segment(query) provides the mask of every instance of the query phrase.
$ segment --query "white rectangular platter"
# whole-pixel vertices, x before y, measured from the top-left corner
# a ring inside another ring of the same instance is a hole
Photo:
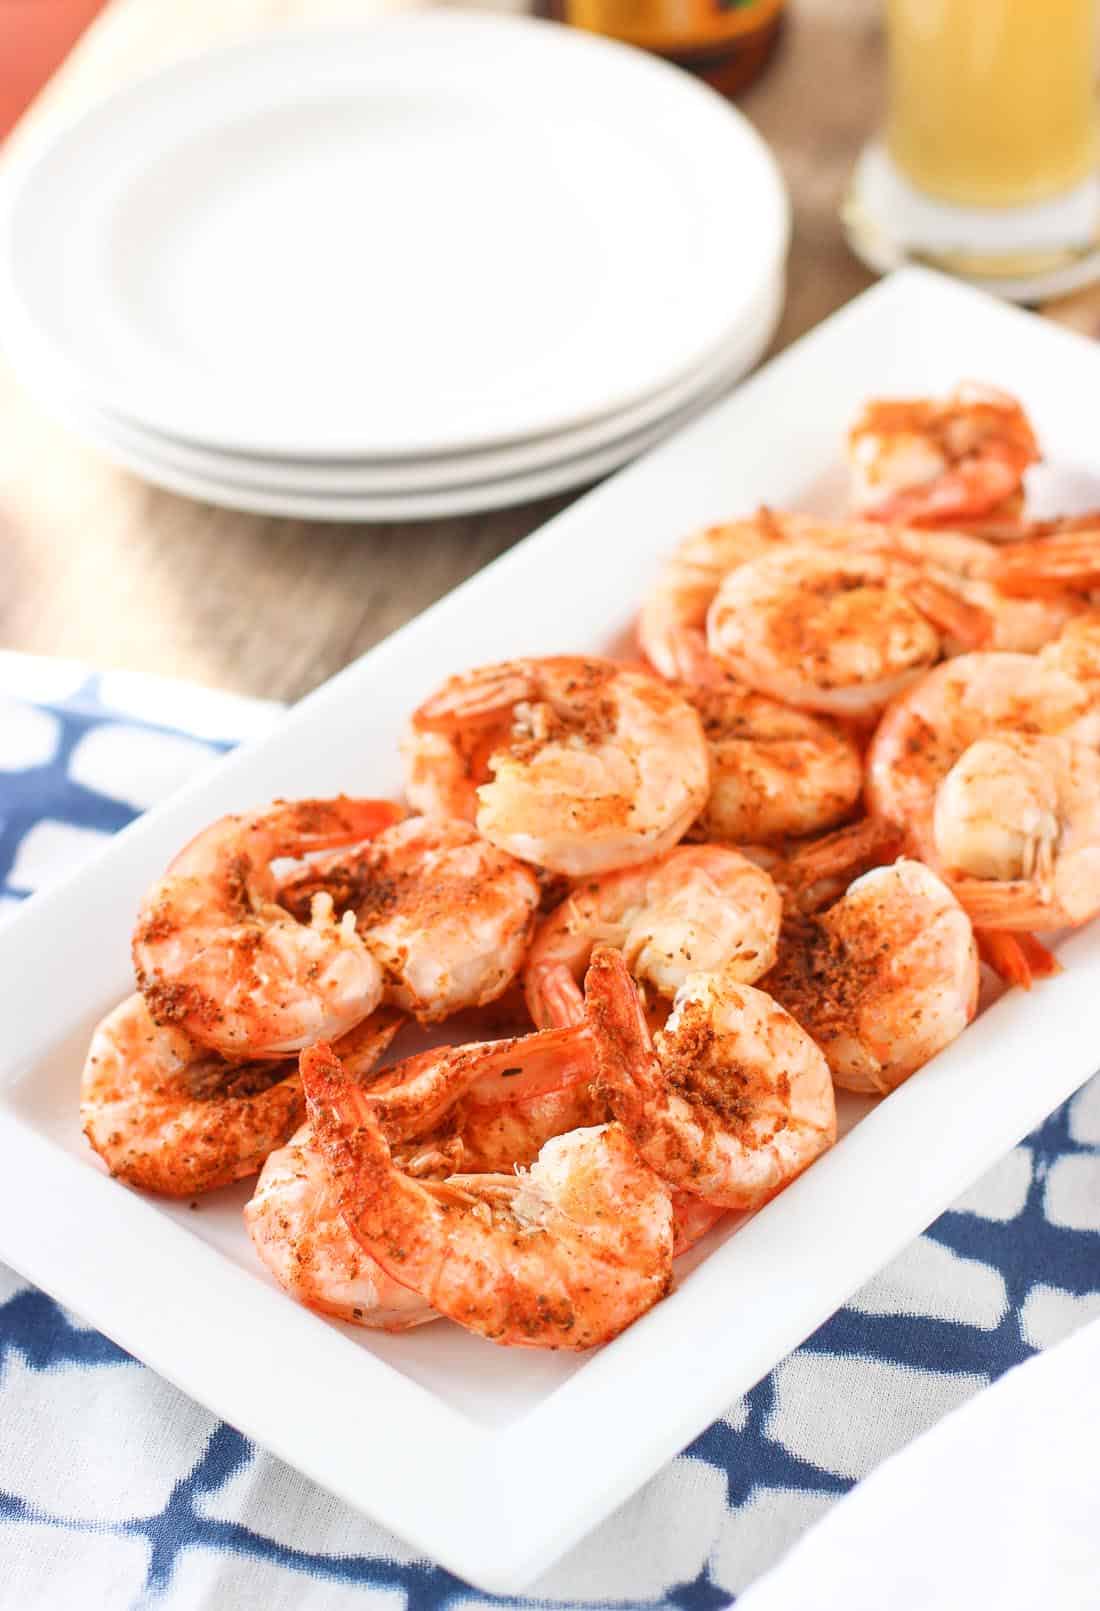
[[[480,1588],[510,1593],[529,1583],[821,1323],[980,1174],[1095,1070],[1100,923],[1070,938],[1061,951],[1066,970],[1032,994],[1008,994],[927,1069],[860,1119],[831,1154],[683,1276],[676,1292],[606,1349],[582,1358],[500,1349],[444,1324],[390,1339],[317,1318],[286,1300],[252,1259],[239,1214],[246,1188],[215,1195],[194,1213],[143,1197],[107,1179],[83,1144],[76,1117],[79,1070],[90,1024],[131,987],[128,941],[137,898],[179,845],[213,817],[282,795],[399,792],[396,740],[408,711],[452,670],[518,654],[600,650],[622,642],[658,559],[689,529],[768,503],[812,507],[837,480],[844,428],[870,394],[938,392],[970,376],[1021,392],[1051,457],[1059,495],[1100,504],[1096,434],[1100,352],[1078,338],[925,273],[907,270],[851,304],[682,434],[594,492],[299,705],[270,737],[245,748],[117,837],[97,861],[62,888],[37,896],[0,936],[0,1256],[198,1400],[323,1485]]]

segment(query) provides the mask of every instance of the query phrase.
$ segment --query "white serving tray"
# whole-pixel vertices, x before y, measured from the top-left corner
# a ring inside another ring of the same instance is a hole
[[[1009,993],[930,1066],[877,1107],[848,1109],[859,1122],[827,1157],[684,1276],[676,1292],[606,1349],[581,1358],[499,1349],[443,1323],[398,1338],[372,1336],[314,1316],[285,1299],[253,1260],[240,1220],[243,1186],[204,1200],[198,1212],[150,1200],[107,1179],[82,1142],[77,1117],[78,1076],[93,1019],[130,988],[128,940],[137,898],[178,846],[212,817],[284,794],[395,793],[401,785],[395,743],[406,712],[449,672],[481,660],[621,645],[657,559],[688,529],[768,502],[819,508],[837,481],[842,430],[869,394],[938,391],[972,375],[1023,394],[1054,463],[1060,501],[1100,502],[1095,460],[1100,353],[1083,340],[921,271],[906,270],[842,311],[685,432],[583,500],[300,704],[278,728],[130,827],[69,884],[36,897],[0,934],[0,1256],[240,1430],[482,1589],[518,1591],[603,1518],[813,1330],[989,1166],[1095,1070],[1100,924],[1073,936],[1060,951],[1066,970],[1030,995]]]

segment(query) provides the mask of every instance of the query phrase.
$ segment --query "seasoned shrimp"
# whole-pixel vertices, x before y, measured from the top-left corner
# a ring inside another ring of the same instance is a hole
[[[582,1015],[576,1026],[499,1041],[433,1049],[408,1058],[379,1074],[364,1091],[363,1100],[375,1116],[402,1172],[415,1178],[444,1177],[458,1171],[509,1171],[534,1162],[543,1144],[555,1135],[606,1119],[606,1111],[589,1086],[597,1071],[593,1033]],[[391,1280],[357,1242],[340,1213],[335,1185],[330,1179],[310,1124],[303,1125],[288,1145],[268,1158],[244,1218],[260,1259],[290,1295],[305,1305],[364,1326],[397,1331],[435,1317],[421,1297]],[[695,1219],[678,1215],[677,1230],[685,1242],[703,1233]],[[358,1046],[363,1026],[340,1044]]]
[[[600,1029],[603,1064],[600,1085],[614,1114],[645,1159],[673,1187],[727,1209],[754,1211],[788,1184],[836,1140],[834,1089],[825,1057],[791,1015],[762,991],[717,975],[690,975],[676,995],[670,1019],[652,1041],[636,990],[619,952],[601,947],[592,961],[592,1011]]]
[[[1054,576],[1041,586],[1020,584],[1018,597],[1010,597],[1000,581],[1007,558],[993,542],[958,532],[887,526],[866,521],[827,522],[812,517],[763,509],[755,516],[694,534],[672,555],[644,603],[639,622],[639,641],[644,654],[662,675],[700,687],[719,686],[731,680],[707,645],[707,616],[722,585],[742,566],[792,546],[849,554],[874,554],[916,569],[920,579],[917,600],[941,626],[941,649],[946,655],[962,652],[987,638],[989,647],[1031,652],[1058,634],[1065,622],[1086,607],[1080,595],[1082,562],[1064,586]],[[951,629],[957,616],[961,629],[957,636]],[[1048,562],[1052,572],[1056,561],[1052,550]]]
[[[558,657],[508,662],[453,678],[415,713],[403,744],[410,801],[425,812],[472,818],[484,838],[521,859],[575,877],[636,864],[676,844],[705,803],[709,785],[707,750],[697,712],[674,690],[646,674],[604,660]]]
[[[1042,586],[1020,587],[1014,595],[1003,584],[1007,551],[984,538],[952,531],[883,528],[877,543],[861,528],[858,544],[919,563],[926,575],[948,587],[952,593],[985,615],[988,622],[987,648],[1017,652],[1035,652],[1058,636],[1070,621],[1088,611],[1089,605],[1078,589],[1088,583],[1071,577],[1065,586],[1057,570],[1059,559],[1052,551],[1048,558],[1049,577]],[[974,633],[957,640],[948,632],[944,642],[945,655],[952,656],[973,646]]]
[[[638,622],[638,644],[644,656],[665,679],[701,685],[721,679],[721,672],[709,655],[706,638],[706,615],[725,577],[750,560],[790,541],[796,530],[808,541],[816,540],[822,524],[761,510],[754,516],[708,527],[685,538],[668,558],[644,600]]]
[[[1100,912],[1100,754],[1092,747],[1061,735],[1003,733],[973,742],[942,780],[934,801],[933,836],[936,852],[955,890],[976,924],[989,928],[1030,930],[1081,924]]]
[[[1088,677],[1096,662],[1096,627],[1087,620],[1073,623],[1062,638],[1033,656],[993,653],[963,656],[938,668],[908,690],[885,714],[868,753],[868,786],[871,808],[904,828],[913,851],[945,878],[977,926],[1014,931],[1081,923],[1100,909],[1100,702],[1097,684]]]
[[[704,810],[691,829],[691,837],[740,843],[761,843],[789,836],[799,837],[833,827],[854,809],[863,786],[860,750],[848,731],[829,718],[813,715],[748,689],[727,677],[713,685],[683,687],[682,691],[699,712],[711,759],[711,790]]]
[[[1056,639],[1043,648],[1039,662],[1049,673],[1056,673],[1072,680],[1081,689],[1083,698],[1091,704],[1100,704],[1100,613],[1094,610],[1069,622]]]
[[[94,1031],[82,1075],[81,1114],[85,1136],[115,1176],[143,1189],[174,1197],[197,1195],[253,1174],[302,1122],[304,1107],[297,1062],[268,1060],[231,1064],[190,1040],[180,1028],[156,1024],[142,995],[136,993],[107,1015]],[[389,1012],[368,1020],[344,1039],[340,1046],[356,1071],[371,1066],[395,1034],[401,1017]]]
[[[728,683],[729,678],[708,647],[707,619],[711,606],[725,580],[742,567],[769,554],[795,545],[842,551],[856,548],[893,549],[895,536],[870,523],[826,521],[813,516],[762,508],[751,516],[709,527],[688,536],[668,558],[642,604],[638,625],[638,643],[644,656],[664,678],[699,686]],[[905,556],[915,560],[918,556],[910,550]]]
[[[400,818],[401,810],[386,801],[340,799],[277,802],[267,810],[223,818],[201,833],[177,856],[141,905],[132,945],[137,981],[154,1019],[231,1058],[282,1057],[324,1035],[339,1036],[367,1017],[380,1002],[383,982],[381,966],[356,933],[353,918],[336,923],[328,896],[318,898],[308,923],[298,922],[275,901],[277,886],[270,864],[277,859],[363,841]]]
[[[401,1331],[437,1318],[434,1310],[415,1292],[391,1278],[356,1242],[340,1213],[338,1193],[309,1124],[304,1124],[287,1144],[267,1157],[253,1197],[244,1209],[245,1224],[260,1260],[289,1295],[310,1309],[356,1324],[387,1331]]]
[[[1086,591],[1100,587],[1100,515],[1095,514],[1045,523],[1021,531],[1020,539],[999,549],[990,573],[991,579],[1002,595],[1047,596],[1066,590]]]
[[[606,1116],[591,1094],[590,1083],[598,1073],[596,1032],[587,1013],[574,1024],[503,1040],[440,1048],[417,1055],[386,1071],[372,1085],[364,1098],[378,1116],[387,1140],[398,1149],[399,1162],[406,1172],[435,1172],[438,1159],[466,1171],[491,1172],[531,1163],[546,1140],[566,1130],[601,1121]]]
[[[346,1221],[361,1246],[395,1279],[417,1292],[433,1309],[498,1344],[581,1350],[610,1340],[667,1293],[672,1280],[672,1210],[668,1188],[643,1161],[618,1125],[579,1129],[547,1142],[530,1170],[516,1175],[459,1175],[442,1182],[415,1180],[397,1168],[375,1113],[325,1044],[304,1052],[301,1063],[310,1115]]]
[[[578,1021],[585,1008],[579,984],[597,943],[619,947],[635,979],[661,996],[672,998],[689,974],[726,971],[731,978],[752,982],[766,972],[775,959],[783,902],[769,874],[737,851],[720,845],[680,846],[652,862],[578,883],[569,897],[539,927],[528,956],[523,978],[528,1008],[535,1023],[545,1027]]]
[[[867,405],[849,433],[853,507],[866,518],[916,526],[941,526],[1002,518],[1016,513],[1022,505],[1024,472],[1040,457],[1035,434],[1020,403],[1008,393],[967,382],[942,400],[920,399],[875,400]]]
[[[848,1090],[883,1094],[894,1089],[960,1034],[976,1014],[979,984],[978,953],[970,921],[949,888],[923,863],[905,859],[875,868],[855,880],[839,900],[819,915],[792,918],[782,935],[778,963],[760,985],[789,1011],[824,1052],[836,1084]]]
[[[469,823],[420,818],[399,822],[362,847],[316,859],[280,887],[279,897],[295,916],[305,917],[318,890],[329,892],[338,915],[353,910],[358,933],[385,973],[384,999],[429,1023],[467,1008],[483,1006],[499,998],[517,974],[530,938],[539,902],[539,886],[532,869],[481,838]]]
[[[739,567],[726,578],[710,608],[707,627],[709,651],[733,676],[750,687],[797,706],[847,718],[872,718],[894,694],[941,658],[947,638],[984,644],[991,630],[988,618],[935,577],[892,555],[787,546]]]

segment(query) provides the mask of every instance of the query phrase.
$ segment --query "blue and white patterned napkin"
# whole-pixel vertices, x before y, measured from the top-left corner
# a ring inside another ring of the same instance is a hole
[[[1013,1151],[836,1315],[539,1583],[529,1598],[499,1604],[658,1607],[705,1611],[727,1604],[869,1470],[1006,1370],[1100,1314],[1100,1076]],[[0,1269],[0,1605],[18,1611],[135,1608],[181,1611],[459,1611],[492,1603],[341,1504],[201,1409],[12,1272]],[[0,654],[0,916],[98,850],[108,836],[232,745],[277,720],[276,707],[185,685],[119,673],[92,675],[76,664]]]

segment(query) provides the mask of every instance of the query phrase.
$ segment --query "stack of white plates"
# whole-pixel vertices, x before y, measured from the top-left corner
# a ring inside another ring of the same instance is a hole
[[[782,182],[767,148],[733,107],[682,73],[640,53],[571,29],[522,19],[444,12],[410,14],[359,27],[278,33],[184,62],[123,90],[26,158],[10,177],[0,213],[0,334],[23,378],[52,408],[119,462],[159,485],[235,508],[327,519],[411,519],[503,506],[590,481],[639,453],[729,388],[763,353],[781,309],[790,215]]]

